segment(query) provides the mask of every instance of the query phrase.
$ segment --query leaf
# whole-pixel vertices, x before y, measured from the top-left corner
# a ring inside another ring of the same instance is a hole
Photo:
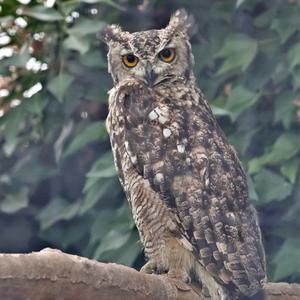
[[[293,103],[293,99],[294,101],[296,99],[296,95],[291,91],[286,91],[281,93],[276,97],[275,102],[275,108],[274,123],[282,122],[283,126],[284,125],[285,129],[289,129],[296,118],[296,107]]]
[[[294,156],[299,152],[300,148],[300,143],[298,134],[294,134],[293,132],[287,132],[289,133],[284,133],[281,135],[279,137],[275,142],[272,148],[271,152],[268,156],[267,161],[270,162],[275,163],[283,160],[287,160]]]
[[[115,220],[114,215],[115,217],[115,210],[111,209],[104,209],[99,212],[99,213],[97,217],[94,221],[91,227],[90,234],[90,243],[94,243],[100,241],[104,236],[110,229],[112,226],[112,220]]]
[[[281,161],[284,161],[290,159],[298,153],[300,149],[300,144],[298,135],[293,133],[283,133],[275,142],[272,147],[271,151],[259,157],[253,159],[249,161],[248,165],[249,171],[248,169],[249,174],[253,174],[258,172],[263,167],[266,165],[273,165]]]
[[[121,207],[116,210],[112,215],[110,219],[106,218],[110,225],[111,231],[107,234],[101,240],[100,246],[96,250],[94,254],[94,258],[103,260],[112,261],[129,265],[131,265],[141,251],[141,246],[138,242],[139,238],[136,230],[132,230],[134,226],[132,215],[129,210],[128,202],[124,202]],[[98,227],[94,229],[94,235],[98,234],[97,233],[97,228],[104,233],[103,229],[98,226],[104,223],[97,223]],[[122,240],[115,243],[115,237],[119,235],[121,236]],[[106,228],[105,223],[103,228]],[[110,240],[114,240],[111,242]]]
[[[224,61],[220,69],[218,70],[217,75],[220,75],[232,70],[239,69],[239,68],[244,72],[253,60],[257,53],[258,46],[257,41],[245,35],[241,34],[235,34],[227,37],[223,46],[220,50],[215,56],[217,58],[224,58]]]
[[[29,99],[28,98],[24,104],[24,109],[29,112],[33,114],[35,114],[41,116],[49,100],[46,94],[41,92],[34,95],[34,96]]]
[[[295,159],[288,161],[281,166],[280,170],[282,175],[286,177],[290,182],[294,184],[296,180],[299,168],[299,163],[296,157]]]
[[[288,53],[288,57],[290,66],[290,70],[291,70],[295,67],[299,65],[300,65],[300,42],[298,42],[292,47],[290,49]]]
[[[79,214],[81,215],[85,213],[92,208],[101,200],[104,202],[104,200],[108,201],[114,198],[117,192],[118,194],[120,189],[116,189],[117,183],[116,179],[103,179],[101,180],[97,179],[97,180],[88,190],[85,186],[84,190],[86,194],[80,208]]]
[[[87,37],[79,37],[72,35],[71,35],[66,39],[64,40],[63,45],[64,49],[70,49],[78,51],[81,55],[85,54],[89,49],[90,47],[89,42],[90,44],[90,39],[87,35]]]
[[[19,129],[25,115],[23,109],[22,111],[21,107],[17,107],[15,108],[10,110],[5,116],[6,119],[4,131],[4,137],[6,141],[8,143],[15,139],[19,132]]]
[[[0,59],[0,73],[5,73],[7,68],[11,66],[21,67],[25,67],[27,65],[26,64],[30,58],[29,49],[29,45],[26,43],[24,43],[19,52],[20,53],[15,54],[12,56],[8,58],[2,59]]]
[[[252,159],[248,162],[248,174],[251,175],[252,175],[259,172],[263,167],[264,166],[266,165],[266,161],[265,156],[259,156],[261,157],[256,157]]]
[[[230,141],[234,146],[238,152],[239,154],[240,152],[242,156],[244,155],[251,144],[252,139],[255,135],[256,134],[258,129],[256,127],[255,129],[246,131],[247,132],[243,131],[239,132],[230,137]]]
[[[14,21],[14,17],[10,15],[6,15],[8,16],[4,16],[0,17],[0,22],[3,24],[12,24]],[[2,16],[3,14],[3,9],[2,11]]]
[[[244,0],[237,0],[236,3],[236,8],[238,8],[246,1]]]
[[[11,141],[5,143],[3,146],[3,151],[6,157],[11,157],[17,148],[20,143],[20,138],[16,137],[14,139],[10,140]]]
[[[107,24],[101,20],[97,19],[91,19],[83,17],[81,17],[81,18],[77,20],[75,24],[70,28],[67,31],[69,35],[72,35],[78,37],[83,37],[89,35],[94,35],[100,32],[99,31]]]
[[[292,185],[286,181],[285,181],[283,177],[267,169],[263,169],[259,174],[254,177],[255,189],[257,193],[259,198],[258,205],[268,204],[273,201],[281,201],[291,194],[292,190]]]
[[[207,12],[208,14],[209,15],[216,20],[221,21],[221,20],[227,22],[225,23],[229,23],[231,22],[232,14],[235,8],[235,3],[234,5],[233,1],[217,1],[211,5],[210,6],[210,10]],[[221,23],[225,24],[224,22]],[[210,32],[209,36],[211,34]]]
[[[129,210],[128,203],[124,201],[123,205],[117,209],[106,209],[102,210],[97,218],[94,222],[91,228],[91,243],[97,242],[111,229],[118,231],[125,230],[129,230],[134,228],[134,224],[132,215]]]
[[[219,116],[229,116],[230,114],[231,113],[227,110],[223,108],[212,105],[211,104],[211,108],[214,115]]]
[[[277,31],[281,39],[281,43],[285,43],[292,34],[299,30],[300,22],[299,15],[300,13],[299,6],[295,5],[288,5],[284,6],[284,4],[281,9],[278,12],[278,14],[275,19],[274,17],[270,28]]]
[[[26,15],[39,20],[48,22],[59,21],[64,19],[64,17],[55,9],[43,6],[44,5],[37,5],[35,6],[22,8],[21,14]]]
[[[227,104],[226,102],[225,108],[230,114],[232,120],[235,121],[240,114],[245,110],[255,104],[257,100],[258,100],[260,95],[249,90],[248,90],[242,86],[238,86],[233,89],[231,93],[227,99]]]
[[[287,278],[293,274],[297,274],[300,268],[300,254],[299,249],[300,247],[299,238],[292,237],[288,237],[284,242],[280,249],[275,256],[271,262],[276,265],[272,280],[277,281]]]
[[[249,190],[249,197],[252,202],[256,204],[260,201],[259,200],[258,196],[256,192],[254,183],[251,177],[249,176],[247,176],[247,182]]]
[[[129,239],[131,235],[131,232],[127,232],[119,231],[112,230],[102,239],[99,247],[95,251],[93,259],[99,259],[103,253],[121,248]]]
[[[269,75],[274,73],[279,61],[281,62],[281,57],[277,54],[270,55],[267,50],[266,53],[261,51],[257,54],[255,58],[247,70],[247,74],[250,74],[245,77],[244,85],[250,89],[254,91],[259,91],[264,90],[266,84],[270,82],[273,78]]]
[[[91,169],[87,174],[87,178],[96,179],[113,177],[116,176],[115,165],[114,167],[113,157],[111,152],[109,152],[105,154],[94,163]],[[84,192],[88,190],[92,184],[86,184],[84,188]]]
[[[111,0],[80,0],[83,2],[90,4],[101,3],[109,5],[113,7],[122,11],[125,11],[126,9],[126,8],[122,6]]]
[[[69,87],[74,79],[75,78],[71,75],[67,73],[61,73],[56,77],[55,77],[48,83],[47,88],[56,98],[59,102],[63,102],[66,91]]]
[[[193,52],[195,59],[198,62],[195,64],[194,71],[195,75],[199,74],[203,68],[213,66],[213,56],[212,56],[214,52],[213,49],[207,49],[207,45],[196,44],[194,45],[193,46]]]
[[[68,140],[68,139],[72,133],[73,129],[75,126],[73,120],[69,120],[71,121],[65,123],[60,130],[59,136],[57,138],[53,146],[54,150],[54,155],[56,162],[59,162],[62,156],[62,154],[66,140]]]
[[[72,0],[68,1],[60,1],[57,3],[59,7],[60,11],[62,11],[64,15],[68,15],[78,8],[79,4],[80,4],[81,0]]]
[[[85,18],[81,17],[67,32],[70,36],[64,41],[63,45],[65,49],[71,49],[79,51],[81,55],[85,54],[90,48],[90,44],[95,40],[95,36],[105,25],[104,21],[96,20],[92,20]]]
[[[76,152],[88,144],[95,141],[100,140],[100,138],[106,135],[106,131],[105,126],[103,122],[94,122],[86,127],[77,135],[76,136],[68,147],[63,155],[63,157],[69,156],[70,155]]]
[[[300,88],[300,68],[298,69],[293,70],[292,74],[293,78],[293,90],[295,91]]]
[[[12,174],[14,178],[15,179],[24,183],[29,184],[37,184],[42,181],[48,178],[50,178],[57,175],[57,170],[52,166],[48,166],[41,161],[41,160],[36,157],[36,152],[32,150],[31,157],[24,157],[24,161],[20,159],[13,169]]]
[[[91,178],[103,178],[114,177],[116,174],[115,166],[114,165],[110,165],[110,166],[97,170],[91,171],[87,174],[87,177]]]
[[[20,190],[9,194],[5,196],[4,200],[0,203],[0,210],[5,213],[10,214],[16,213],[18,211],[22,209],[27,207],[29,202],[28,194],[29,192],[28,188],[24,187],[23,186]]]
[[[142,246],[140,242],[139,243],[139,238],[138,234],[136,230],[133,231],[132,230],[129,239],[119,248],[110,251],[106,251],[100,254],[99,257],[95,257],[97,250],[97,248],[93,256],[95,260],[96,259],[103,261],[113,261],[116,263],[131,266],[141,252],[142,250]]]
[[[123,264],[124,265],[131,266],[142,251],[142,245],[140,241],[139,240],[139,236],[136,230],[132,231],[130,237],[126,243],[115,253],[113,258],[115,263]],[[110,260],[107,261],[111,261],[111,258]]]
[[[269,26],[272,21],[276,15],[277,10],[276,7],[277,6],[273,6],[271,7],[263,13],[258,15],[254,20],[254,25],[258,27],[264,27]]]
[[[18,137],[20,128],[21,128],[24,122],[24,119],[26,115],[23,109],[19,106],[12,109],[5,115],[5,122],[3,134],[4,135],[5,143],[3,146],[4,153],[5,153],[7,157],[10,157],[15,151],[20,141]]]
[[[80,57],[80,61],[84,66],[91,67],[101,67],[105,68],[107,67],[107,63],[104,61],[103,54],[98,50],[93,50],[86,53]]]
[[[60,197],[56,197],[56,198],[51,199],[47,205],[38,213],[37,218],[40,222],[41,229],[44,230],[50,227],[54,224],[59,221],[72,219],[77,213],[81,202],[77,202],[71,203]]]

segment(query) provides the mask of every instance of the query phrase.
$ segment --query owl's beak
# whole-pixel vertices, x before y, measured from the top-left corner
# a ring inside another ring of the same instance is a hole
[[[157,78],[157,74],[154,72],[152,68],[147,68],[146,71],[145,77],[144,77],[150,87],[154,87],[152,86],[154,85]]]

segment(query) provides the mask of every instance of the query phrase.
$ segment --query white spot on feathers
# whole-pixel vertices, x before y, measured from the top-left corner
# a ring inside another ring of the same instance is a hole
[[[161,173],[157,173],[155,176],[155,180],[159,183],[163,182],[164,179],[164,175]]]
[[[157,107],[151,111],[148,116],[151,121],[154,120],[156,120],[158,117],[158,121],[162,124],[164,124],[169,120],[168,117],[168,111],[166,109]]]
[[[156,113],[155,109],[151,111],[148,116],[151,121],[156,119],[160,116]]]
[[[183,144],[179,144],[178,146],[177,144],[177,149],[179,153],[184,153],[185,151],[185,145]]]
[[[169,128],[165,128],[164,130],[163,128],[163,136],[166,138],[170,137],[172,133],[170,129]]]
[[[220,252],[224,254],[228,253],[227,252],[226,244],[222,242],[216,242],[216,245],[219,251]]]
[[[137,162],[137,156],[130,156],[130,157],[132,164],[136,164]]]
[[[126,151],[129,151],[129,142],[128,141],[124,141],[126,142],[124,143]]]

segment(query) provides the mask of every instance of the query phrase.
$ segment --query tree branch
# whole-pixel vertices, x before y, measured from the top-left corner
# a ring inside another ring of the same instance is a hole
[[[43,300],[47,299],[80,300],[87,299],[91,300],[95,299],[100,300],[151,300],[169,300],[173,299],[188,300],[198,300],[202,298],[200,289],[166,277],[167,276],[150,275],[144,274],[128,267],[111,263],[107,264],[77,256],[66,254],[60,251],[47,248],[39,252],[28,254],[0,254],[0,300]],[[293,300],[299,299],[300,291],[300,284],[274,283],[268,283],[265,288],[265,292],[268,300],[283,300],[288,299]]]

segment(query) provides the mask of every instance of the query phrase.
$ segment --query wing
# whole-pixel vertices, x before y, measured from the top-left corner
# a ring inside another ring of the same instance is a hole
[[[166,204],[179,218],[178,227],[181,235],[192,244],[196,256],[201,264],[222,284],[248,295],[259,289],[261,280],[265,277],[264,260],[260,237],[260,233],[254,209],[248,203],[248,191],[244,172],[233,148],[228,144],[209,107],[198,91],[181,93],[177,94],[175,100],[169,93],[165,96],[144,89],[132,90],[125,98],[124,106],[125,112],[125,138],[128,142],[126,149],[138,173],[150,182],[151,186]]]

